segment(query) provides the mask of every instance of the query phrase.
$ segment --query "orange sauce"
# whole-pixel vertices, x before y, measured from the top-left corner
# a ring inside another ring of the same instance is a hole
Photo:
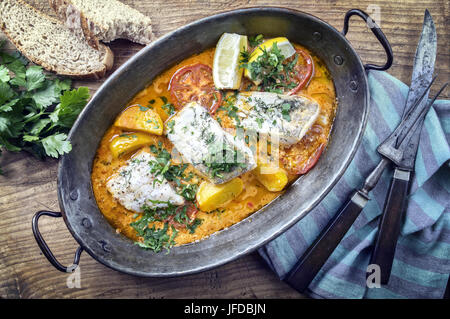
[[[192,235],[187,229],[180,229],[175,241],[179,245],[199,240],[228,227],[242,220],[269,203],[282,193],[280,192],[271,192],[265,189],[257,180],[250,171],[241,176],[244,183],[244,191],[236,198],[219,211],[209,213],[200,211],[197,216],[202,222]],[[130,154],[117,158],[113,158],[109,146],[111,139],[125,132],[121,129],[112,126],[107,131],[102,139],[93,163],[92,180],[93,189],[98,206],[105,217],[118,232],[134,240],[138,240],[135,231],[129,224],[138,218],[138,214],[125,208],[113,198],[106,188],[106,181],[134,154]],[[310,53],[313,58],[315,66],[315,73],[308,86],[297,93],[314,99],[319,103],[321,109],[318,122],[324,123],[314,125],[319,127],[321,133],[319,137],[314,136],[315,132],[309,132],[300,142],[289,149],[281,151],[280,155],[283,165],[290,166],[290,159],[301,157],[307,159],[317,148],[322,143],[326,143],[333,121],[337,104],[333,82],[323,62]],[[154,99],[153,108],[161,117],[164,122],[168,117],[166,111],[161,108],[164,103],[160,97],[165,97],[172,103],[168,89],[169,82],[173,74],[181,67],[198,63],[202,63],[208,65],[212,68],[214,53],[214,47],[199,54],[190,57],[170,68],[155,78],[151,84],[133,98],[124,108],[137,104],[147,106],[149,102]],[[169,152],[172,148],[171,142],[164,136],[154,136],[155,144],[160,140]],[[215,115],[223,118],[222,125],[227,126],[225,116],[221,110]],[[289,179],[292,183],[299,175],[289,174]],[[193,181],[198,182],[202,180],[201,176],[196,176]],[[244,79],[243,86],[250,83]],[[301,46],[295,46],[310,52]],[[156,223],[160,228],[163,223]]]

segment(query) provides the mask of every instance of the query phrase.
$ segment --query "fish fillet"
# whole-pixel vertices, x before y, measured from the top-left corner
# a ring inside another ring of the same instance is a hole
[[[320,110],[319,104],[313,100],[303,96],[295,96],[283,95],[267,92],[241,92],[237,97],[236,106],[240,111],[236,114],[240,117],[241,125],[247,130],[254,130],[261,134],[275,134],[279,136],[280,144],[288,146],[299,142],[318,117]]]
[[[224,131],[220,125],[209,113],[206,109],[197,103],[192,102],[186,105],[167,122],[168,130],[167,136],[181,155],[184,160],[192,164],[196,170],[215,184],[219,184],[224,183],[256,167],[256,162],[251,150],[247,146],[242,139],[236,138],[228,132]]]
[[[127,161],[127,164],[121,167],[116,174],[111,177],[107,183],[107,188],[114,198],[126,208],[136,212],[143,212],[143,206],[147,206],[151,208],[162,207],[168,207],[167,202],[176,205],[184,205],[184,198],[176,193],[176,192],[165,178],[161,175],[157,176],[151,173],[151,167],[149,163],[157,160],[151,154],[142,151],[135,156]]]

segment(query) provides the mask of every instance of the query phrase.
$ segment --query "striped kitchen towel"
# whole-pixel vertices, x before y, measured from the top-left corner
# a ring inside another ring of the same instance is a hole
[[[405,219],[397,246],[389,284],[378,288],[366,288],[366,271],[375,241],[379,220],[392,174],[392,169],[386,171],[370,195],[371,199],[344,238],[309,286],[308,293],[314,298],[443,298],[450,271],[450,166],[448,161],[450,157],[450,101],[441,100],[435,102],[425,120],[416,161],[414,178]],[[368,123],[360,147],[346,172],[334,188],[318,206],[286,232],[260,249],[259,252],[276,274],[282,279],[307,249],[354,189],[362,187],[363,181],[380,160],[376,148],[394,129],[400,122],[408,90],[406,85],[384,72],[370,71],[368,75],[371,96]]]

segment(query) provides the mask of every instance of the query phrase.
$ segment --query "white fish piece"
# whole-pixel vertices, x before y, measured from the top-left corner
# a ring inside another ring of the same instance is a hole
[[[320,111],[320,105],[315,101],[303,96],[293,96],[267,92],[241,92],[237,97],[236,102],[236,106],[239,110],[237,114],[240,118],[241,124],[246,130],[253,130],[260,134],[278,135],[280,144],[288,146],[299,142],[316,120]]]
[[[208,179],[215,184],[219,184],[224,183],[256,167],[256,162],[252,152],[247,146],[243,140],[224,131],[220,125],[209,113],[204,107],[195,102],[192,102],[187,104],[178,112],[167,121],[167,137],[173,144],[185,161],[191,163],[201,175]]]
[[[144,205],[151,208],[166,207],[168,202],[174,205],[183,205],[185,201],[183,197],[178,195],[166,179],[162,175],[155,176],[151,171],[150,162],[156,161],[155,157],[144,151],[142,151],[127,161],[127,164],[119,168],[118,172],[109,179],[106,186],[115,199],[127,209],[137,212],[143,212],[142,208]]]

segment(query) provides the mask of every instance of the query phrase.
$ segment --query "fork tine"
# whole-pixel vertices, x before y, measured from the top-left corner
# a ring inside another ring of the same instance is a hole
[[[438,97],[448,85],[448,82],[444,84],[431,100],[425,109],[423,110],[422,111],[421,115],[424,114],[426,114],[433,104]]]
[[[408,135],[408,142],[412,135],[410,131],[413,129],[417,121],[423,115],[423,110],[430,106],[426,103],[421,103],[432,85],[436,79],[436,75],[423,91],[421,95],[409,109],[406,115],[405,115],[400,123],[390,135],[378,146],[377,151],[382,155],[398,165],[402,161],[404,154],[404,147],[400,143],[404,141]]]
[[[407,134],[412,127],[410,118],[414,115],[418,107],[424,108],[428,107],[426,105],[420,106],[420,104],[433,84],[437,77],[435,76],[420,96],[409,109],[407,113],[399,125],[394,131],[392,135],[396,136],[396,141],[395,143],[396,149],[404,139]],[[421,113],[416,117],[419,118]]]
[[[405,119],[411,115],[422,101],[426,94],[430,89],[434,82],[437,78],[437,75],[433,77],[433,78],[427,87],[424,89],[422,94],[421,95],[413,104],[409,109],[406,115],[405,114]]]
[[[411,128],[413,128],[418,121],[424,117],[425,117],[431,107],[435,101],[442,92],[446,87],[447,87],[448,83],[447,81],[440,89],[426,106],[423,108],[418,117],[415,118],[411,126]],[[399,147],[405,139],[407,135],[411,135],[408,133],[411,129],[408,130],[408,131],[405,135],[401,137],[399,135],[397,142],[397,147]],[[435,80],[433,79],[432,83]]]

